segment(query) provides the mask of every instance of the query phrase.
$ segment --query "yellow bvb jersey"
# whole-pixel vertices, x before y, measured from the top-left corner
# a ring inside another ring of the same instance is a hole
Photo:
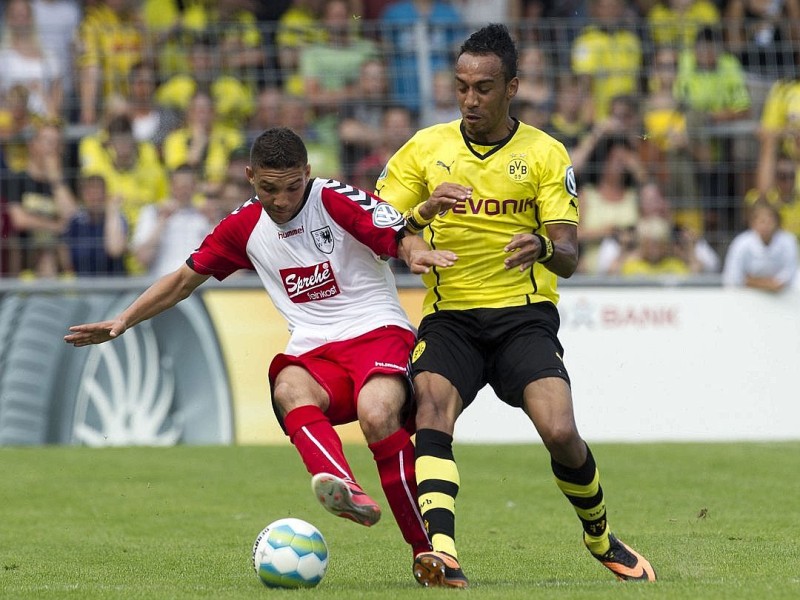
[[[570,159],[563,144],[534,127],[518,122],[508,138],[495,145],[483,146],[468,141],[460,129],[460,120],[423,129],[416,134],[391,158],[376,184],[376,194],[403,212],[426,200],[439,184],[452,182],[473,188],[472,198],[437,217],[423,232],[425,240],[435,249],[451,250],[459,256],[454,266],[444,269],[434,268],[422,277],[428,291],[423,304],[423,315],[442,310],[509,307],[544,301],[558,302],[557,276],[538,263],[523,272],[516,268],[506,270],[503,263],[507,255],[504,248],[515,234],[536,232],[545,235],[547,223],[579,223],[575,181]]]

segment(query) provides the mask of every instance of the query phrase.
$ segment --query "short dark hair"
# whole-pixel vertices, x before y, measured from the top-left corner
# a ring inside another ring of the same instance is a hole
[[[250,156],[250,149],[245,145],[241,145],[236,147],[230,152],[229,157],[229,162],[240,160],[249,160]]]
[[[717,45],[722,44],[722,37],[718,28],[709,26],[706,26],[698,30],[695,40],[696,44],[705,42],[710,44]]]
[[[107,126],[107,132],[110,137],[117,134],[133,134],[133,127],[131,119],[127,114],[121,114],[112,117]]]
[[[290,169],[307,166],[308,160],[307,149],[302,139],[292,130],[286,127],[274,127],[264,131],[254,140],[250,153],[251,168]]]
[[[517,69],[518,55],[516,47],[507,27],[503,24],[491,23],[473,33],[462,45],[459,52],[459,56],[465,53],[480,55],[494,54],[500,58],[506,77],[507,82],[517,76]]]
[[[170,172],[170,176],[185,173],[190,174],[194,176],[198,176],[197,169],[191,165],[187,163],[182,163],[177,166]]]
[[[99,174],[92,173],[90,174],[85,174],[80,176],[79,183],[80,187],[87,185],[95,183],[100,184],[105,188],[107,188],[107,183],[105,177]]]

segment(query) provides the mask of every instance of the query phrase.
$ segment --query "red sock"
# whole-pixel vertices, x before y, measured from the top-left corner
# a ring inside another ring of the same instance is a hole
[[[293,409],[283,418],[287,434],[299,453],[308,471],[312,476],[321,473],[329,473],[345,479],[351,482],[355,481],[350,467],[344,455],[341,440],[328,419],[318,406],[307,405]]]
[[[383,489],[396,521],[406,542],[410,544],[414,555],[432,550],[417,504],[417,487],[415,473],[415,450],[408,433],[405,429],[400,429],[388,437],[369,445],[375,459]]]

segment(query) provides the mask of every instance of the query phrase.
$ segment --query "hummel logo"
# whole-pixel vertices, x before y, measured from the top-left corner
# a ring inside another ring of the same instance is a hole
[[[454,160],[448,165],[443,162],[444,161],[438,160],[437,159],[436,165],[441,167],[447,170],[448,174],[451,174],[451,166],[454,164],[455,160]]]

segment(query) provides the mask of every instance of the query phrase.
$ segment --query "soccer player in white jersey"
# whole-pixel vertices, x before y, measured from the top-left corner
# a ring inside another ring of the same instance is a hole
[[[264,131],[253,143],[247,175],[257,194],[226,217],[177,270],[160,278],[117,317],[108,321],[72,326],[64,341],[78,347],[106,342],[122,335],[127,329],[174,306],[212,276],[220,280],[240,269],[255,270],[278,310],[287,320],[291,334],[286,350],[274,358],[268,371],[275,413],[312,476],[313,491],[326,510],[369,527],[380,519],[380,507],[357,484],[333,425],[358,420],[376,462],[383,490],[396,520],[414,555],[432,548],[416,504],[411,391],[408,376],[408,360],[416,334],[400,305],[394,279],[383,256],[401,257],[414,273],[426,273],[430,267],[445,268],[455,263],[455,253],[432,249],[419,237],[410,233],[401,214],[373,195],[334,180],[311,178],[306,148],[301,138],[288,128],[275,128]]]

